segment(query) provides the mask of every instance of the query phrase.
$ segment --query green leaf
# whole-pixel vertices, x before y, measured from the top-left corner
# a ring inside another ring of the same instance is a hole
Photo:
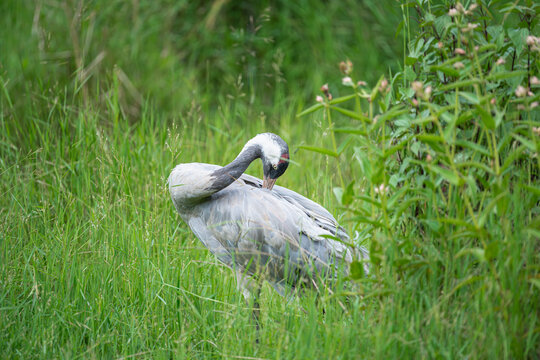
[[[483,227],[489,217],[492,213],[493,212],[493,208],[497,205],[498,201],[502,199],[509,194],[508,193],[507,191],[504,191],[491,200],[489,204],[483,209],[478,221],[478,225],[479,227]]]
[[[362,114],[352,111],[338,107],[332,106],[330,108],[339,112],[345,115],[346,116],[354,119],[363,121],[367,123],[371,123],[371,120],[367,117]]]
[[[405,66],[404,75],[405,79],[409,81],[411,81],[415,80],[417,76],[411,66]],[[412,91],[413,91],[412,89],[408,88],[409,89]]]
[[[516,134],[512,134],[512,138],[513,137],[519,141],[524,145],[530,150],[534,152],[536,152],[537,151],[535,143],[528,139]]]
[[[528,280],[530,282],[538,288],[540,289],[540,279],[534,278],[532,278]]]
[[[355,181],[353,180],[347,187],[343,193],[342,198],[342,204],[346,206],[350,205],[352,202],[354,198],[354,187]]]
[[[443,91],[448,90],[469,86],[480,83],[480,79],[472,79],[470,80],[464,80],[452,82],[448,84],[441,86],[439,89]]]
[[[494,130],[496,126],[495,121],[491,114],[485,109],[480,105],[476,105],[476,108],[480,114],[482,122],[489,130]]]
[[[429,143],[429,144],[434,143],[444,143],[444,139],[441,136],[429,134],[420,134],[415,137],[422,142]]]
[[[480,103],[480,101],[476,95],[472,93],[468,92],[459,92],[459,96],[466,100],[467,102],[471,104],[475,104],[475,105]]]
[[[302,145],[297,148],[300,148],[306,150],[323,154],[337,158],[340,155],[334,151],[324,148],[317,147],[304,145]]]
[[[523,144],[516,149],[508,154],[502,166],[501,167],[501,173],[503,173],[512,165],[514,161],[523,155],[526,147]]]
[[[407,185],[401,188],[388,199],[387,204],[387,208],[389,209],[393,209],[396,202],[397,201],[402,199],[402,198],[409,189],[409,186]]]
[[[499,244],[500,244],[499,240],[494,240],[496,241],[493,241],[489,244],[488,245],[485,250],[485,256],[486,260],[490,260],[495,259],[498,254],[499,250]]]
[[[355,221],[360,223],[364,223],[373,225],[374,227],[383,228],[387,228],[387,226],[383,223],[379,221],[366,217],[362,216],[356,216],[351,218],[348,220]]]
[[[450,66],[436,65],[430,67],[430,71],[432,72],[439,71],[445,74],[450,76],[457,77],[459,76],[459,72],[457,70]]]
[[[384,79],[384,75],[381,75],[381,76],[378,81],[376,85],[372,90],[371,94],[370,95],[371,101],[374,102],[376,98],[379,91],[380,86],[383,79]]]
[[[338,155],[340,155],[347,147],[351,142],[352,141],[352,137],[348,137],[347,139],[340,144],[337,150]]]
[[[452,185],[459,186],[461,182],[460,177],[450,170],[439,166],[434,165],[430,165],[429,168],[434,172],[441,176]]]
[[[343,192],[344,194],[343,188],[339,187],[334,187],[333,190],[334,194],[340,205],[343,205],[343,200],[342,202],[343,196]]]
[[[527,185],[523,185],[525,189],[526,189],[531,193],[537,196],[538,198],[540,195],[540,188],[538,187]]]
[[[381,204],[380,201],[372,199],[370,197],[363,195],[359,195],[355,197],[361,200],[372,204],[378,207],[379,208],[381,208]]]
[[[347,206],[351,204],[354,198],[354,185],[355,181],[352,181],[347,187],[345,190],[343,188],[339,187],[335,187],[334,186],[333,191],[337,199],[341,206],[342,205]]]
[[[497,80],[506,79],[514,77],[524,76],[527,75],[527,71],[514,71],[512,72],[504,72],[494,73],[487,76],[486,79],[490,81],[493,80]]]
[[[400,150],[406,145],[408,144],[411,139],[409,138],[400,142],[400,143],[390,147],[390,148],[385,149],[383,156],[385,159],[392,155],[396,152]]]
[[[356,128],[335,128],[332,130],[336,133],[344,133],[357,135],[361,135],[366,136],[366,132],[364,130]]]
[[[364,277],[364,269],[363,264],[359,261],[354,260],[350,265],[350,277],[355,280],[356,280],[360,279]]]
[[[446,217],[447,218],[442,218],[439,220],[443,223],[445,223],[459,226],[464,227],[470,230],[475,232],[479,232],[479,230],[474,227],[474,225],[467,222],[461,219],[454,218],[450,218]]]
[[[439,152],[443,152],[444,150],[442,145],[445,141],[441,136],[429,134],[418,134],[420,135],[416,135],[416,138],[421,141],[421,142],[426,143],[432,147],[435,151]]]
[[[356,97],[356,94],[351,94],[353,95],[342,96],[344,97],[335,98],[332,100],[328,103],[332,105],[342,103],[352,99]]]
[[[296,115],[296,117],[301,117],[307,115],[316,111],[322,108],[324,105],[320,103],[318,103],[314,105]]]
[[[528,34],[528,30],[523,28],[521,29],[510,29],[508,30],[508,34],[513,44],[517,54],[519,56],[523,50],[524,50],[527,45],[526,43],[526,39]]]
[[[463,280],[450,291],[446,296],[447,298],[451,296],[458,290],[463,287],[467,285],[469,285],[482,279],[486,275],[479,276],[473,275],[469,275],[468,277]]]
[[[476,247],[474,248],[467,248],[462,250],[457,253],[455,257],[456,259],[462,256],[471,254],[475,256],[480,262],[485,262],[486,258],[484,249]]]
[[[479,162],[471,161],[463,161],[465,162],[455,163],[456,167],[461,168],[475,167],[484,171],[490,174],[494,174],[493,170],[491,168],[484,164]]]
[[[491,156],[490,152],[480,145],[477,144],[466,140],[456,140],[455,143],[457,145],[466,148],[468,148],[483,155],[487,156]]]

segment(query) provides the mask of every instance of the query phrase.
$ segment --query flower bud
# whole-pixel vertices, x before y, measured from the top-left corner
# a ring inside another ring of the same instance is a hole
[[[540,85],[540,81],[536,76],[532,76],[534,77],[531,77],[530,82],[531,85]]]
[[[319,95],[317,95],[316,98],[316,102],[322,103],[323,101],[323,97]]]
[[[421,92],[423,90],[423,86],[422,82],[418,81],[413,81],[411,85],[412,89],[417,93]]]
[[[505,64],[505,59],[501,57],[502,58],[500,58],[496,61],[496,65],[501,65]]]
[[[453,67],[456,69],[463,69],[465,67],[463,63],[461,62],[457,62],[453,64]]]
[[[526,42],[528,46],[532,46],[536,44],[538,42],[538,38],[535,37],[531,35],[529,35],[528,37],[527,35]]]
[[[425,88],[424,93],[427,99],[429,99],[430,98],[432,93],[432,89],[431,85],[429,85]]]
[[[470,23],[468,23],[466,27],[462,29],[462,32],[465,33],[469,32],[473,30],[480,25],[476,24]]]
[[[451,8],[448,13],[448,14],[450,17],[454,17],[458,15],[459,13],[457,9],[453,8]]]
[[[459,55],[465,55],[466,53],[464,49],[460,48],[456,48],[454,52]]]
[[[520,85],[516,88],[515,93],[515,95],[518,97],[525,97],[527,94],[527,89]]]
[[[354,84],[351,78],[347,76],[342,79],[342,85],[349,87],[354,87]]]
[[[383,78],[383,79],[380,84],[380,88],[379,89],[381,93],[385,92],[387,89],[389,84],[387,79]]]

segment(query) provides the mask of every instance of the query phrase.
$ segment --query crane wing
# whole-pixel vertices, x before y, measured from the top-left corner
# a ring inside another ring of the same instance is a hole
[[[343,241],[348,243],[350,239],[347,233],[342,227],[338,225],[335,219],[325,208],[313,201],[293,191],[283,187],[275,185],[272,191],[274,191],[281,197],[304,212],[308,216],[315,221],[318,225]],[[246,183],[259,188],[262,188],[262,180],[244,173],[241,178]]]

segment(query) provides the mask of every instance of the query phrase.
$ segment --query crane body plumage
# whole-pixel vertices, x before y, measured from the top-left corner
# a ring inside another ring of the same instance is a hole
[[[278,186],[273,186],[273,182],[284,172],[288,164],[288,146],[276,135],[267,133],[259,135],[248,142],[236,159],[225,167],[201,163],[180,164],[174,168],[168,180],[171,197],[177,211],[200,241],[221,261],[235,270],[240,277],[253,277],[269,281],[276,290],[283,295],[286,290],[304,284],[309,286],[317,278],[336,279],[340,272],[348,273],[348,266],[356,256],[367,258],[367,251],[362,248],[353,249],[346,244],[350,242],[349,237],[328,211],[318,204],[291,190]],[[261,157],[265,174],[265,181],[243,173],[252,161]],[[242,289],[246,298],[249,293]],[[267,181],[272,184],[265,187]]]

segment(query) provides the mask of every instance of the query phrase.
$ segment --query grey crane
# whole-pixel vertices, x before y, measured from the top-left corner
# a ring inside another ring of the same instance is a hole
[[[276,179],[284,173],[289,164],[289,151],[287,143],[276,134],[262,133],[249,140],[234,161],[223,167],[204,163],[188,163],[177,165],[168,177],[169,189],[175,208],[197,237],[218,259],[236,271],[239,287],[247,301],[254,291],[259,289],[257,280],[265,279],[282,295],[300,285],[316,285],[315,281],[324,279],[332,281],[342,272],[348,273],[348,265],[356,258],[368,259],[367,250],[361,247],[354,249],[346,245],[350,240],[346,232],[337,223],[333,216],[322,206],[284,187],[274,186]],[[263,165],[264,181],[243,173],[256,158],[261,158]],[[367,274],[368,268],[366,260],[364,267]]]

